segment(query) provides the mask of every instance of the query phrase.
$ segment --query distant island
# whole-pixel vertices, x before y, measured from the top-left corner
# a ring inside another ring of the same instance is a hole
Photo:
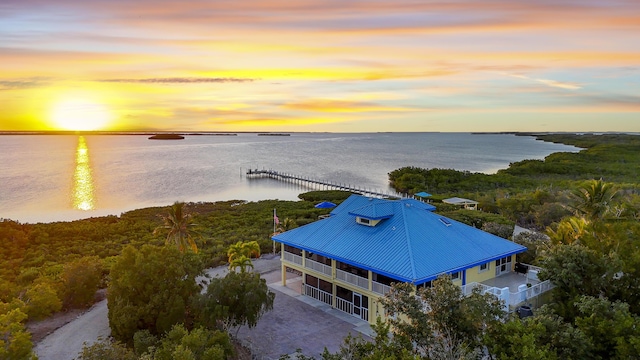
[[[286,133],[259,133],[258,136],[290,136],[290,134]]]
[[[180,140],[184,139],[184,136],[177,134],[158,134],[151,136],[147,139],[156,140]]]

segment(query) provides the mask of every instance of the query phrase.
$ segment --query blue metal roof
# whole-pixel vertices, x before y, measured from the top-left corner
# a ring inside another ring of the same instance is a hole
[[[451,273],[474,267],[484,263],[525,251],[526,247],[434,213],[434,207],[413,199],[389,200],[352,195],[332,211],[329,217],[283,233],[273,236],[273,240],[331,258],[402,281],[418,284],[435,279],[440,274]],[[356,223],[355,216],[381,220],[375,227]]]
[[[376,202],[351,211],[350,210],[348,214],[372,220],[378,220],[385,219],[389,218],[394,215],[393,204],[388,202],[380,203],[382,202]]]

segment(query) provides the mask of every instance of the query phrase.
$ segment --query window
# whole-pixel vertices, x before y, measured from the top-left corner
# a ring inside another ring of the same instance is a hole
[[[359,219],[358,217],[359,223],[368,225],[370,224],[370,220],[368,219],[359,217]]]
[[[511,256],[508,256],[495,261],[496,266],[504,265],[511,262],[512,261]]]
[[[486,264],[481,264],[479,267],[478,273],[484,272],[488,270],[489,268],[489,263],[484,263]]]
[[[460,278],[460,272],[456,272],[451,274],[451,277],[453,281],[461,279]]]

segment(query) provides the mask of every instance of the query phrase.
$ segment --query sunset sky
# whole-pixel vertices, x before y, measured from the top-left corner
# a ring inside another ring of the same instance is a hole
[[[417,0],[262,0],[1,0],[0,13],[0,130],[93,130],[292,131],[368,132],[381,131],[619,131],[640,132],[640,0],[537,0],[439,1]]]

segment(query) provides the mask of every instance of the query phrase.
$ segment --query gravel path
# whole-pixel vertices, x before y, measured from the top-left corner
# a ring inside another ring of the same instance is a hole
[[[91,309],[74,320],[58,329],[38,343],[34,349],[40,360],[70,360],[75,358],[82,349],[84,343],[91,344],[98,341],[101,338],[107,338],[110,334],[108,319],[107,301],[103,300],[95,304]]]

